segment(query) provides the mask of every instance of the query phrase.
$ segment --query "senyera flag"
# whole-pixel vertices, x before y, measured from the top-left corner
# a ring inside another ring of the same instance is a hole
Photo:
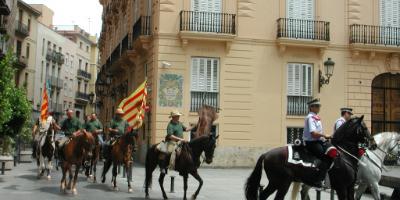
[[[145,80],[133,93],[123,100],[120,102],[119,106],[124,112],[123,119],[124,119],[128,122],[130,127],[133,129],[137,129],[141,127],[143,123],[145,116],[146,108],[147,86],[147,80]]]
[[[42,99],[41,112],[40,118],[42,123],[45,123],[47,119],[48,115],[49,105],[49,100],[47,92],[46,82],[43,89]]]

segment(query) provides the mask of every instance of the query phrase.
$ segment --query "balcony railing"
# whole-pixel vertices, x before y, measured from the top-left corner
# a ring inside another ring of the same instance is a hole
[[[17,56],[17,63],[16,61],[17,66],[21,69],[25,68],[27,65],[27,60],[24,56],[18,55]]]
[[[298,127],[287,127],[287,144],[294,144],[295,140],[300,139],[298,140],[303,141],[303,134],[304,128]]]
[[[89,101],[89,94],[87,94],[83,92],[76,92],[76,97],[77,99],[81,99],[87,101]]]
[[[279,18],[277,21],[278,26],[277,37],[280,38],[291,38],[298,39],[315,40],[330,41],[330,33],[329,22],[322,21],[306,20],[299,19],[283,18]]]
[[[27,25],[17,20],[16,23],[16,33],[18,33],[23,36],[25,37],[29,36],[29,30]]]
[[[208,32],[226,34],[232,34],[232,35],[236,34],[236,15],[234,14],[221,13],[207,12],[185,11],[180,11],[180,31]]]
[[[400,28],[396,27],[392,27],[378,26],[367,25],[353,24],[354,25],[350,25],[350,43],[354,44],[355,43],[367,44],[378,45],[383,45],[400,46]]]
[[[90,73],[85,71],[85,70],[78,69],[77,74],[79,76],[87,79],[91,79],[91,74]]]
[[[132,40],[133,42],[142,35],[151,35],[151,16],[141,16],[135,23],[133,27],[132,38]]]
[[[199,108],[200,108],[204,105],[207,105],[215,107],[217,110],[218,112],[219,104],[219,93],[217,92],[202,92],[192,91],[191,93],[191,97],[190,112],[197,112]]]
[[[63,80],[59,78],[52,76],[51,77],[50,75],[49,80],[51,86],[56,88],[61,89],[63,88]]]
[[[307,115],[308,111],[308,107],[307,103],[312,100],[312,97],[308,96],[287,96],[287,115],[298,116],[300,116]]]

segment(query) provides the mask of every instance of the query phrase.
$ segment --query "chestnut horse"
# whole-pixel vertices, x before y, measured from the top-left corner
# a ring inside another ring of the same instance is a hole
[[[93,135],[90,133],[85,132],[87,131],[83,131],[76,136],[74,136],[63,146],[61,150],[62,158],[61,169],[62,167],[62,176],[60,190],[66,193],[66,189],[72,189],[72,193],[75,195],[77,194],[76,183],[79,171],[84,159],[91,156],[93,149],[95,145],[95,141]],[[67,187],[66,186],[67,180],[66,182],[66,177],[67,171],[69,174],[69,181]],[[72,173],[72,166],[74,165],[76,166],[74,176]],[[71,185],[72,180],[73,184]]]
[[[86,175],[88,179],[93,178],[93,183],[96,183],[97,181],[96,175],[97,167],[97,162],[99,161],[101,144],[98,138],[98,134],[96,133],[92,133],[93,136],[95,140],[95,147],[94,147],[92,152],[92,156],[91,156],[87,158],[86,159],[85,163],[88,163],[86,167],[85,175]]]
[[[106,175],[112,164],[113,165],[112,174],[112,179],[111,181],[113,185],[113,190],[118,190],[116,183],[116,179],[118,171],[117,170],[120,165],[123,165],[127,174],[128,192],[132,192],[132,188],[130,182],[132,178],[131,169],[133,164],[132,155],[135,142],[135,138],[137,134],[137,130],[133,130],[126,133],[120,137],[115,140],[111,146],[111,152],[107,156],[104,166],[102,174],[102,183],[104,183],[106,179]]]

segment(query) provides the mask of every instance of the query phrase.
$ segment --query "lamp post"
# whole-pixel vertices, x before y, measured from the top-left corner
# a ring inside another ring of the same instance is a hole
[[[320,69],[319,72],[319,93],[320,91],[322,86],[324,85],[328,85],[331,77],[332,77],[334,69],[334,65],[335,65],[334,61],[331,60],[331,58],[328,58],[324,63],[324,76],[323,73]]]

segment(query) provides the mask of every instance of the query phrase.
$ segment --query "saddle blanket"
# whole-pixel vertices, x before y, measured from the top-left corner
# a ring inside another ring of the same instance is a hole
[[[298,165],[300,165],[304,167],[316,168],[317,166],[316,162],[320,162],[316,157],[307,152],[303,146],[298,146],[288,145],[287,148],[287,162],[291,164]]]

